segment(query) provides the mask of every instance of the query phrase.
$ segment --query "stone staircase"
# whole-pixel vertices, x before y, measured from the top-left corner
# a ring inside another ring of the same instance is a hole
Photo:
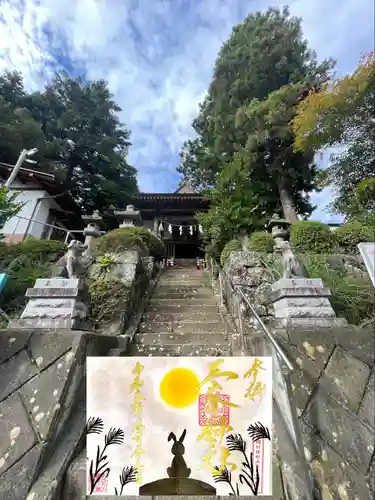
[[[130,355],[135,356],[226,356],[231,355],[227,327],[217,304],[208,276],[204,270],[199,270],[189,261],[176,261],[176,265],[164,270],[146,307],[132,346]]]

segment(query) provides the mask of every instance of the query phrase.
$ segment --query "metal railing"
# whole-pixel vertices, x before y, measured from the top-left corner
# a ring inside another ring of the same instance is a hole
[[[43,222],[38,221],[38,220],[18,215],[14,215],[18,220],[16,225],[12,233],[4,233],[4,236],[14,236],[19,226],[20,221],[24,220],[28,221],[29,225],[32,223],[41,224],[42,228],[40,239],[52,239],[68,243],[70,239],[73,239],[74,234],[82,234],[84,230],[69,230],[60,226]],[[50,232],[46,238],[45,234],[45,229],[50,227]],[[33,235],[25,233],[25,238],[32,236]],[[53,231],[55,231],[55,237],[53,237]],[[61,237],[58,236],[61,234]],[[27,229],[29,230],[29,226]]]
[[[280,458],[283,462],[283,455],[288,457],[289,476],[287,481],[290,488],[294,493],[291,497],[306,500],[313,500],[313,479],[305,456],[301,429],[298,420],[297,408],[290,379],[290,373],[294,371],[294,366],[288,358],[274,336],[269,330],[243,291],[246,285],[234,284],[225,271],[215,262],[211,259],[208,264],[208,271],[211,279],[219,281],[221,305],[226,307],[230,314],[230,309],[237,312],[237,323],[240,337],[241,355],[251,354],[247,344],[247,338],[252,339],[245,332],[243,313],[247,308],[255,319],[265,337],[270,349],[265,347],[263,355],[269,355],[269,349],[273,359],[273,397],[275,405],[274,418],[275,432],[279,435],[278,444]],[[275,417],[276,411],[280,418]]]

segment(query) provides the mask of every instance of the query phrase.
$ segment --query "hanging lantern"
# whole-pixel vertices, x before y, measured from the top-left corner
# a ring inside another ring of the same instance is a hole
[[[183,229],[182,225],[181,227],[180,225],[179,228],[180,235],[182,235]]]
[[[170,223],[168,226],[168,231],[171,235],[172,233],[172,226]]]
[[[159,229],[158,227],[159,232],[160,232],[164,231],[164,227],[162,221],[159,225]]]
[[[193,235],[193,227],[191,226],[189,227],[190,233],[190,235]]]

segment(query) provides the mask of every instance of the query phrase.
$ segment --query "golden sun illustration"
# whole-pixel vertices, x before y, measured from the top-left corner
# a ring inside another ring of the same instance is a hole
[[[188,407],[196,402],[200,393],[200,383],[196,374],[190,369],[179,367],[171,370],[165,374],[160,384],[160,396],[165,403],[170,406],[178,409]]]

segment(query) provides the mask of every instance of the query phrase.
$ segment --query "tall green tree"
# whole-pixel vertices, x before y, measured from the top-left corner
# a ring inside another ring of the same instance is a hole
[[[51,84],[46,86],[45,91],[28,94],[23,90],[22,79],[18,73],[6,73],[0,80],[0,100],[2,97],[7,114],[4,126],[9,133],[4,139],[5,143],[11,145],[5,151],[3,161],[14,162],[16,151],[18,156],[21,147],[39,147],[39,152],[35,158],[42,169],[55,173],[64,183],[64,189],[70,192],[85,212],[105,208],[111,205],[124,206],[131,195],[137,192],[136,169],[128,164],[127,157],[130,144],[130,132],[120,121],[117,114],[122,110],[114,101],[106,83],[102,80],[91,82],[86,82],[79,78],[70,78],[65,75],[57,75]],[[16,131],[16,136],[19,140],[10,137],[12,129]],[[15,119],[21,114],[23,121]]]
[[[375,56],[375,51],[363,56],[358,66],[353,73],[337,79],[331,80],[324,85],[319,93],[312,93],[299,104],[296,115],[292,121],[292,125],[295,136],[294,151],[307,152],[320,148],[338,146],[346,148],[341,153],[332,155],[324,184],[334,186],[337,195],[331,206],[332,211],[352,216],[359,215],[362,211],[375,210]]]
[[[199,115],[193,123],[196,138],[185,143],[181,153],[181,164],[178,170],[198,189],[216,186],[222,171],[229,179],[238,155],[240,154],[242,167],[246,173],[243,177],[242,191],[260,189],[267,192],[269,202],[268,213],[276,207],[291,221],[296,219],[298,214],[308,215],[313,209],[309,203],[309,193],[316,188],[315,180],[317,170],[311,153],[296,153],[293,149],[294,138],[289,122],[293,116],[295,105],[308,89],[319,86],[328,79],[333,63],[330,59],[318,64],[315,54],[311,51],[302,36],[300,19],[291,17],[287,8],[281,9],[271,8],[263,13],[259,12],[249,15],[242,24],[235,26],[228,41],[224,43],[214,67],[213,78],[206,98],[201,106]]]
[[[26,94],[23,85],[22,76],[17,72],[5,72],[0,78],[0,161],[12,164],[16,162],[19,155],[22,149],[28,149],[37,147],[43,152],[45,140],[43,132],[38,121],[35,120],[23,101]]]

